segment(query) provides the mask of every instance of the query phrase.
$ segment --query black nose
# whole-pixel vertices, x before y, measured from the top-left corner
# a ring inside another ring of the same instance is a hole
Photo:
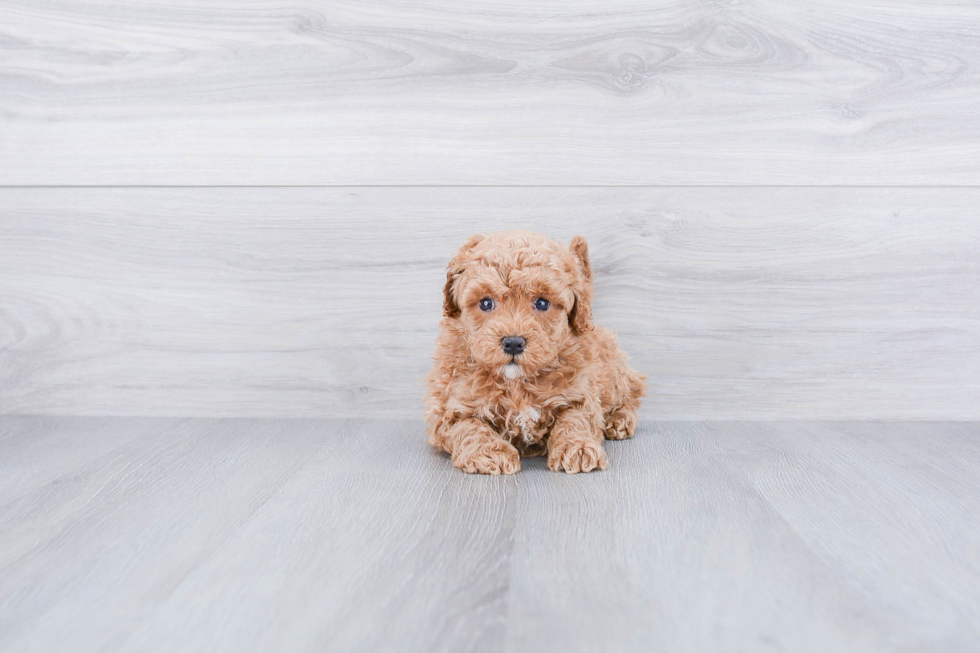
[[[518,336],[509,336],[502,338],[502,346],[505,352],[513,356],[515,356],[523,352],[526,344],[525,338]]]

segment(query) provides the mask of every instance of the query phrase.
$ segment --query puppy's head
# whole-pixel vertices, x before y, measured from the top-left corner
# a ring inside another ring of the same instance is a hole
[[[472,359],[509,378],[532,376],[556,362],[562,349],[569,341],[592,329],[591,307],[592,277],[586,241],[577,235],[567,247],[540,235],[528,232],[504,232],[486,236],[474,236],[461,247],[449,264],[444,292],[444,315],[451,319],[458,320]]]

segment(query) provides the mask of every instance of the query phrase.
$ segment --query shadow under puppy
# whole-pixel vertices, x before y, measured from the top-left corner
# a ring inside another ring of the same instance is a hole
[[[632,437],[645,378],[630,368],[612,333],[593,324],[591,312],[592,274],[586,241],[577,235],[568,248],[539,234],[519,231],[471,237],[449,262],[444,293],[444,312],[432,370],[427,378],[426,417],[429,442],[450,454],[453,464],[468,473],[511,474],[520,470],[520,456],[547,455],[549,469],[573,473],[604,469],[608,464],[602,440]]]

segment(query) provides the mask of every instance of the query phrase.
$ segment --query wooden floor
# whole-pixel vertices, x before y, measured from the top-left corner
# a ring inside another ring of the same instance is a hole
[[[10,417],[0,419],[0,650],[443,651],[845,651],[866,650],[967,651],[980,647],[980,423],[647,422],[633,441],[607,444],[612,464],[607,472],[570,476],[548,472],[540,459],[525,460],[523,472],[513,477],[466,477],[424,444],[421,423],[410,421]]]

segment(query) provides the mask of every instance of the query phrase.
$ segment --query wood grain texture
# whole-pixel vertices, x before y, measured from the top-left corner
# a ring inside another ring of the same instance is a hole
[[[526,226],[566,240],[578,232],[589,238],[596,275],[596,319],[619,333],[621,343],[651,384],[642,415],[667,419],[851,418],[980,419],[980,189],[707,188],[701,189],[457,189],[443,188],[255,189],[4,189],[0,199],[0,414],[37,414],[352,417],[417,417],[441,308],[444,267],[455,248],[474,232]]]
[[[143,422],[140,437],[80,464],[77,468],[21,497],[2,496],[0,512],[0,646],[6,651],[124,648],[119,641],[142,615],[169,594],[275,493],[286,479],[337,433],[337,424],[322,421],[313,425],[289,421],[251,425],[235,420],[186,422],[164,429]],[[131,421],[99,420],[99,431],[108,439],[125,439],[136,433]],[[60,428],[61,420],[45,420],[62,433],[58,443],[69,448],[92,427],[84,423],[74,434]],[[59,599],[72,594],[84,603],[93,600],[91,612],[83,612]],[[36,456],[45,458],[52,447],[51,442],[33,442]]]
[[[84,2],[9,0],[0,5],[0,185],[454,184],[716,184],[974,185],[980,182],[980,112],[976,112],[980,64],[980,7],[973,1],[901,2],[825,0],[803,3],[675,0],[668,2],[553,0],[544,2],[440,3],[393,0],[196,2]]]
[[[155,437],[171,433],[180,418],[152,420],[138,418],[122,419],[117,418],[78,420],[68,419],[58,420],[27,417],[23,419],[0,421],[0,445],[4,455],[0,463],[0,495],[8,500],[34,491],[72,473],[75,469],[99,458],[142,436]]]
[[[980,425],[975,423],[645,422],[633,441],[607,443],[612,467],[606,472],[571,477],[548,472],[540,459],[531,459],[517,477],[467,477],[426,445],[420,421],[197,420],[8,417],[0,419],[0,462],[34,453],[42,464],[15,469],[38,474],[28,493],[0,485],[0,650],[295,651],[401,650],[406,651],[852,651],[971,651],[980,637],[980,468]],[[104,454],[85,457],[52,479],[43,458],[83,436]]]
[[[600,650],[605,642],[615,642],[615,650],[934,650],[969,650],[972,644],[949,633],[980,630],[980,594],[976,590],[980,542],[961,536],[979,529],[980,485],[976,478],[977,424],[755,423],[710,422],[649,424],[640,437],[617,448],[612,472],[576,483],[577,478],[530,475],[519,496],[510,615],[516,622],[508,642],[514,649]],[[972,470],[944,463],[947,458],[974,461]]]

